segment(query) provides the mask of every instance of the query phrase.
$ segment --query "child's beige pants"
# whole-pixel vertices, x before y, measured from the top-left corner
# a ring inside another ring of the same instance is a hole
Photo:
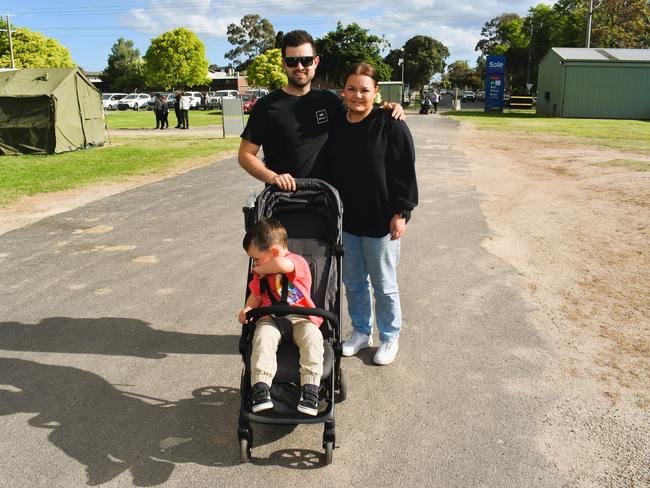
[[[323,337],[318,327],[304,316],[294,315],[289,315],[285,317],[290,320],[293,325],[293,341],[298,346],[300,354],[300,377],[301,385],[310,384],[319,386],[323,370],[323,358],[324,352]],[[262,318],[257,322],[252,344],[251,367],[251,384],[254,385],[259,382],[263,382],[270,386],[277,370],[277,363],[276,352],[281,339],[281,334],[272,318]]]

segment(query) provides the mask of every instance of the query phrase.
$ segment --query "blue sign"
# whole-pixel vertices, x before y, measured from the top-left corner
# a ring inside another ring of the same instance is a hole
[[[504,106],[504,97],[506,62],[506,55],[488,55],[486,61],[485,100],[485,111],[502,111]]]

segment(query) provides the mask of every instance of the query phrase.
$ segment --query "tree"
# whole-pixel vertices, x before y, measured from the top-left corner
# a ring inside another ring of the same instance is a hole
[[[272,89],[276,89],[282,87],[287,83],[287,78],[282,63],[281,49],[275,48],[269,50],[255,58],[250,65],[247,72],[247,81],[249,86],[268,87]]]
[[[613,48],[630,48],[635,49],[650,48],[650,2],[646,0],[601,0],[596,3],[592,25],[592,43],[594,47]]]
[[[317,73],[318,76],[328,82],[342,83],[342,78],[349,67],[353,64],[359,62],[365,62],[371,64],[377,71],[380,80],[390,80],[392,69],[382,59],[381,52],[385,47],[389,47],[388,42],[382,37],[368,34],[368,30],[361,28],[356,22],[345,27],[338,21],[336,30],[328,33],[320,39],[316,39],[317,51],[321,59]]]
[[[278,33],[276,35],[274,43],[274,48],[281,49],[282,47],[283,42],[284,38],[284,32],[282,31],[278,31]]]
[[[408,82],[410,86],[421,89],[423,85],[428,84],[435,73],[443,73],[445,66],[445,61],[450,55],[448,48],[438,41],[430,37],[421,35],[417,35],[408,40],[405,44],[403,50],[403,54],[405,66],[404,71],[405,82]]]
[[[149,86],[169,90],[174,88],[189,87],[210,83],[207,76],[208,64],[205,54],[205,46],[195,33],[184,28],[178,28],[172,31],[168,31],[153,39],[144,57],[145,63],[145,77]]]
[[[506,13],[498,16],[485,23],[481,31],[482,38],[477,44],[475,49],[481,51],[483,55],[492,54],[498,55],[505,54],[509,49],[527,47],[528,39],[522,29],[525,20],[515,13]]]
[[[114,44],[108,57],[107,67],[105,70],[106,78],[106,82],[110,89],[117,92],[129,92],[142,87],[144,83],[143,61],[140,55],[140,51],[134,47],[134,42],[120,37]]]
[[[481,50],[483,57],[491,54],[506,55],[507,59],[506,83],[508,89],[524,92],[529,68],[529,54],[530,32],[525,29],[524,19],[517,14],[511,13],[506,13],[493,18],[485,24],[481,31],[482,39],[476,44],[476,50]]]
[[[448,66],[446,80],[448,80],[452,86],[462,89],[466,88],[479,88],[481,80],[476,70],[470,68],[467,61],[458,60]]]
[[[256,57],[274,46],[275,40],[275,32],[271,23],[266,19],[254,14],[248,14],[243,17],[240,22],[241,25],[231,24],[227,26],[227,38],[228,42],[236,47],[225,54],[226,58],[232,60],[234,65],[249,64]]]
[[[404,56],[403,49],[392,49],[388,54],[383,60],[388,66],[392,68],[392,72],[391,81],[401,81],[402,69],[399,63],[399,59],[403,59]]]
[[[59,67],[71,67],[75,66],[68,49],[60,44],[55,39],[49,38],[40,33],[31,31],[25,28],[17,28],[12,34],[12,44],[14,56],[14,64],[16,68],[36,68]],[[8,36],[4,33],[0,33],[0,67],[11,67],[11,57],[9,49]],[[0,28],[6,29],[7,25],[5,21],[0,21]]]

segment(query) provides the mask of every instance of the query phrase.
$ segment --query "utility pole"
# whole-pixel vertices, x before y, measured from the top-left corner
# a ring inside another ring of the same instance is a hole
[[[402,65],[401,66],[401,74],[402,92],[402,98],[401,102],[404,102],[405,97],[404,90],[404,58],[399,58],[398,61],[398,66]]]
[[[590,48],[591,29],[593,12],[593,0],[590,0],[590,2],[588,16],[586,40],[586,48]]]
[[[7,27],[6,31],[8,34],[8,40],[10,55],[11,64],[10,68],[15,68],[14,57],[13,53],[12,40],[12,30],[10,20],[10,15],[6,14]],[[1,31],[5,31],[5,29],[0,29]]]

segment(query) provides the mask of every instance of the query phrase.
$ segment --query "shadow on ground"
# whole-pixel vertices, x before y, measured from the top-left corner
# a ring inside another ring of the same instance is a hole
[[[154,359],[164,358],[168,354],[239,354],[238,347],[239,335],[206,335],[156,330],[147,323],[136,319],[107,317],[89,318],[49,317],[36,324],[24,324],[16,322],[0,322],[0,350],[129,356]]]
[[[76,368],[44,364],[20,359],[0,358],[0,415],[33,414],[28,423],[32,427],[50,430],[48,441],[85,466],[88,485],[101,485],[129,470],[134,486],[152,486],[162,484],[170,478],[176,463],[193,463],[205,466],[221,467],[239,464],[237,432],[237,421],[240,402],[239,389],[210,385],[193,391],[190,398],[172,401],[149,397],[117,389],[99,376]],[[260,460],[259,464],[273,464],[295,469],[304,469],[315,463],[318,453],[289,453],[277,452],[267,460]],[[274,426],[274,428],[257,428],[255,434],[255,445],[260,446],[279,439],[293,430],[293,426]]]

